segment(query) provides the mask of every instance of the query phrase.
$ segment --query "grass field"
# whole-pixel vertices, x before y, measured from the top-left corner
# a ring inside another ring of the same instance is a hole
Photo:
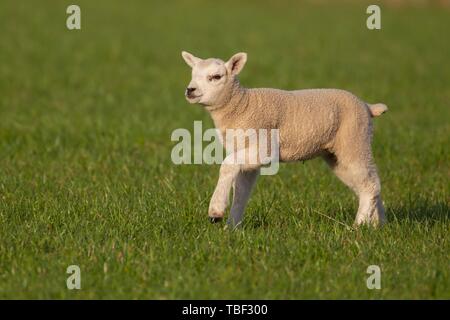
[[[1,0],[0,11],[0,298],[143,298],[158,299],[337,298],[374,299],[405,298],[450,298],[449,188],[450,166],[450,43],[447,38],[450,27],[450,9],[431,6],[421,7],[382,5],[382,30],[373,32],[366,28],[366,4],[347,2],[340,4],[311,4],[294,1],[235,2],[76,1],[82,11],[82,30],[69,32],[65,25],[68,1],[23,1]],[[281,165],[278,175],[261,177],[251,199],[243,228],[234,232],[207,221],[207,206],[218,176],[218,166],[198,165],[175,166],[171,161],[171,132],[178,127],[193,130],[193,120],[202,120],[205,127],[212,127],[212,121],[202,107],[189,105],[182,95],[191,75],[179,52],[185,49],[201,57],[217,56],[226,59],[238,51],[246,51],[250,57],[240,79],[243,86],[293,89],[323,87],[345,88],[369,102],[385,102],[391,110],[375,121],[374,154],[379,171],[389,223],[381,230],[346,228],[353,222],[358,204],[352,193],[336,179],[321,160]],[[66,289],[66,268],[73,263],[81,267],[81,291]],[[381,266],[381,290],[367,290],[368,265]]]

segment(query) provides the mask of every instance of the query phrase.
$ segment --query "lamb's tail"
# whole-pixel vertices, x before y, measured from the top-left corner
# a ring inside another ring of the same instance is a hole
[[[386,105],[382,103],[378,103],[376,104],[367,104],[368,107],[371,115],[372,117],[376,117],[379,116],[387,111],[388,109]]]

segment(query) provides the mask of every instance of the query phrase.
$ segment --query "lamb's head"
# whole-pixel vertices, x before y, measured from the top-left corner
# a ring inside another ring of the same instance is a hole
[[[186,99],[191,103],[199,103],[206,106],[218,104],[230,94],[237,76],[243,68],[247,59],[246,53],[238,53],[233,56],[226,62],[216,58],[202,59],[195,56],[187,52],[183,51],[182,56],[186,62],[192,69],[192,78],[185,92]]]

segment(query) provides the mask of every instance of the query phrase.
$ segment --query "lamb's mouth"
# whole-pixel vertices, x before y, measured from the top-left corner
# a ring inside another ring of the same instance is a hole
[[[190,102],[194,102],[203,96],[201,95],[196,96],[190,95],[186,95],[186,99]]]

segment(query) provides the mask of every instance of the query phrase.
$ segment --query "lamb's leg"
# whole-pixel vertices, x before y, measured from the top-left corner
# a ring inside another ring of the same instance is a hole
[[[379,193],[374,195],[373,193],[361,193],[359,196],[359,206],[358,211],[356,216],[355,225],[361,225],[366,224],[376,226],[382,226],[385,222],[385,212],[384,207],[382,203],[381,197]]]
[[[230,216],[228,220],[228,224],[232,227],[237,227],[241,223],[246,205],[250,196],[253,187],[256,181],[259,174],[259,169],[248,171],[241,171],[236,178],[234,185],[234,190],[233,203],[231,208],[231,212]]]
[[[370,224],[368,225],[379,226],[385,222],[384,208],[381,200],[380,189],[380,184],[378,175],[370,157],[364,160],[360,159],[345,159],[345,157],[337,158],[333,155],[328,155],[324,158],[337,176],[339,178],[356,193],[359,198],[359,206],[355,221],[355,225]]]
[[[240,170],[240,166],[236,164],[229,164],[225,162],[220,167],[219,179],[209,205],[208,215],[209,215],[211,222],[216,222],[221,221],[223,217],[228,203],[228,199],[231,188]]]

